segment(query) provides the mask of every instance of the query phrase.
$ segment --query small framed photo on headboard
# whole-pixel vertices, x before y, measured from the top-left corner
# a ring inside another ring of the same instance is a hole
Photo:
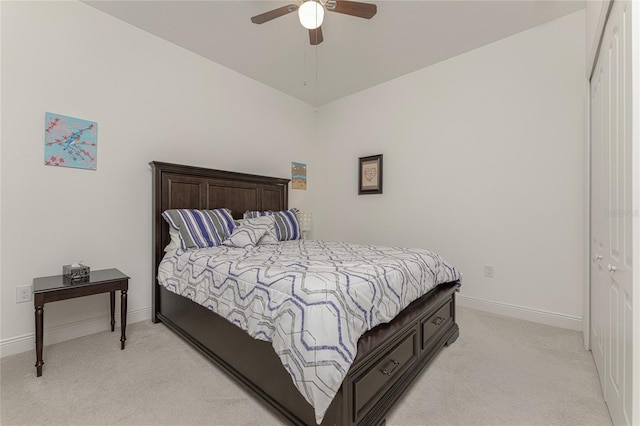
[[[383,154],[364,157],[359,158],[359,181],[358,194],[382,194],[383,190]]]

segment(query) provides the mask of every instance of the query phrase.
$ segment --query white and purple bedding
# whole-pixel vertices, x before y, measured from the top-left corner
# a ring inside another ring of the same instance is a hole
[[[301,393],[314,408],[317,422],[321,422],[325,412],[342,383],[356,355],[358,340],[362,334],[379,324],[388,322],[412,302],[438,284],[459,280],[462,275],[440,256],[427,250],[350,244],[337,242],[295,240],[265,245],[258,245],[248,250],[226,246],[187,250],[180,249],[167,252],[159,267],[158,282],[169,290],[195,301],[240,327],[254,338],[270,342]]]

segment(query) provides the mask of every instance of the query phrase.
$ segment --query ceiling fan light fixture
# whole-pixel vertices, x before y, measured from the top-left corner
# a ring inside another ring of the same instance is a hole
[[[314,0],[306,0],[298,9],[298,13],[300,22],[302,26],[308,29],[315,29],[321,26],[323,21],[324,15],[324,7],[318,1]]]

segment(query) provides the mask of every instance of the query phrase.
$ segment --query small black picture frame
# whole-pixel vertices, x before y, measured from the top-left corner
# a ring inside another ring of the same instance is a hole
[[[359,180],[358,193],[359,195],[366,194],[383,194],[383,154],[368,156],[359,158]]]

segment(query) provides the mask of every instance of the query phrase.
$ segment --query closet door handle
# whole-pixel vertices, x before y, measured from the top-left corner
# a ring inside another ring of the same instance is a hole
[[[608,266],[608,270],[611,272],[615,272],[619,269],[617,267],[609,264]]]

